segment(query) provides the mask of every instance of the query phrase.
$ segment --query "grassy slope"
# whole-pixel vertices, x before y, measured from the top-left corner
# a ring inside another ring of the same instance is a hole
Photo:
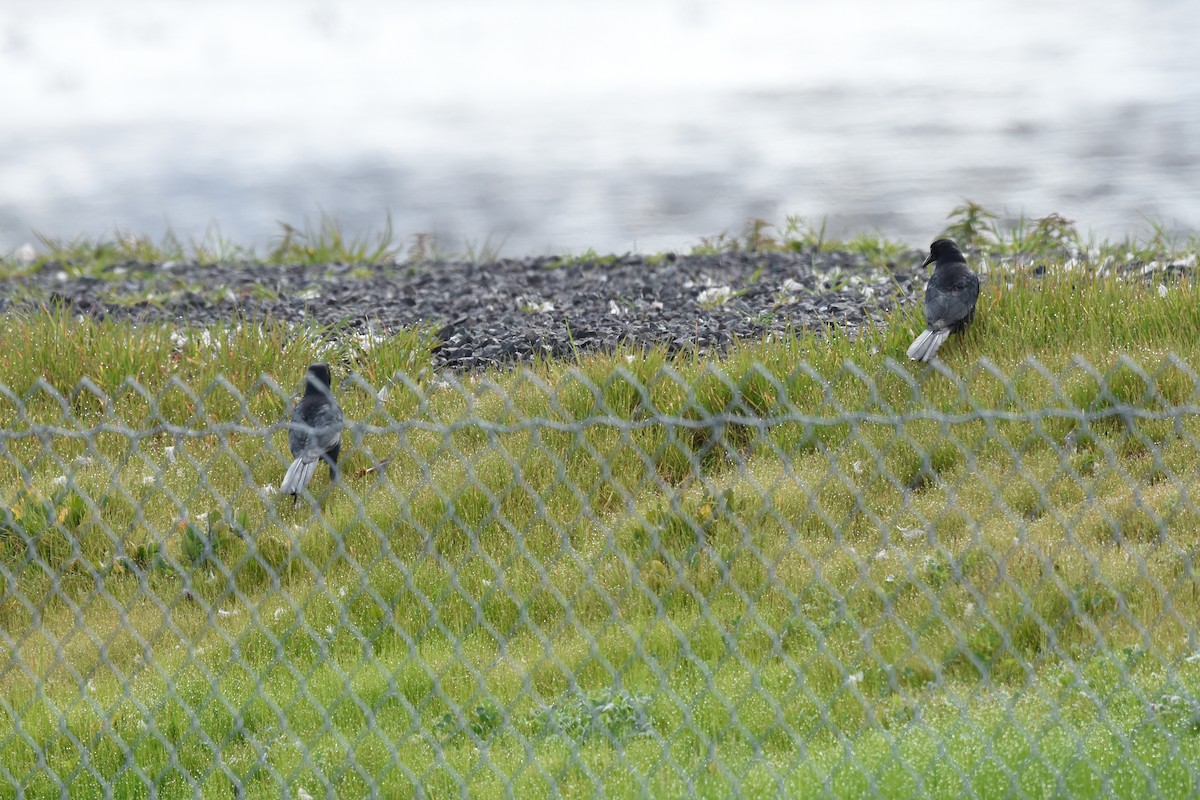
[[[441,383],[428,372],[427,341],[418,331],[372,347],[273,328],[187,332],[81,321],[53,315],[4,319],[22,357],[0,363],[0,416],[15,435],[37,423],[66,429],[46,441],[9,434],[0,473],[5,522],[0,532],[0,634],[15,656],[0,672],[0,766],[33,797],[69,783],[73,796],[101,795],[96,774],[130,797],[151,781],[163,796],[228,796],[236,779],[251,797],[279,797],[280,786],[356,798],[373,782],[398,795],[505,792],[520,796],[649,794],[902,796],[1191,795],[1196,784],[1200,664],[1191,662],[1200,610],[1191,560],[1200,519],[1194,414],[1200,358],[1200,290],[1187,280],[1167,286],[1094,276],[1055,260],[1044,277],[993,271],[985,284],[976,326],[945,348],[945,370],[897,367],[919,323],[916,309],[900,309],[885,327],[851,342],[835,332],[743,346],[715,362],[630,351]],[[293,508],[262,492],[282,476],[286,398],[307,363],[325,357],[357,370],[364,382],[338,388],[349,418],[359,424],[345,459],[348,481]],[[738,416],[723,428],[652,424],[661,416],[694,420],[714,412]],[[1117,418],[1079,419],[1125,402],[1142,411],[1132,430]],[[372,391],[399,368],[412,377],[380,399]],[[153,432],[164,423],[205,430],[195,437]],[[355,475],[384,457],[395,459],[385,471]],[[59,395],[29,388],[42,377]]]

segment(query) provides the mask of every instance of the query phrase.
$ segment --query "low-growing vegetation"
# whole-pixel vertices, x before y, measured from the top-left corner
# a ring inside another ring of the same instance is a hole
[[[1187,270],[1150,275],[1107,268],[1115,247],[1080,245],[1060,218],[1006,240],[980,208],[963,207],[952,222],[986,268],[977,322],[928,368],[901,362],[923,318],[908,306],[855,336],[816,330],[741,344],[716,357],[629,348],[523,368],[451,376],[432,369],[435,340],[419,329],[369,343],[339,330],[301,330],[259,321],[200,329],[79,318],[62,312],[10,314],[2,320],[19,356],[0,363],[0,633],[11,655],[0,671],[0,784],[25,795],[132,796],[310,796],[524,796],[1193,796],[1200,767],[1200,598],[1193,564],[1200,524],[1200,293]],[[273,493],[287,464],[285,412],[309,362],[331,361],[347,420],[342,485],[331,486],[324,468],[297,506]],[[1123,252],[1119,263],[1195,261],[1195,247],[1156,242]],[[860,244],[886,261],[901,250],[869,237]],[[826,247],[823,233],[796,225],[805,246]],[[1035,236],[1041,256],[1012,261]]]

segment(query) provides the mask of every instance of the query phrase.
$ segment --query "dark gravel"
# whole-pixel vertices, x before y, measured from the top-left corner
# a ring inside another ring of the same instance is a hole
[[[560,262],[552,257],[503,260],[493,264],[443,263],[367,267],[342,265],[281,267],[268,265],[124,264],[95,276],[77,277],[61,266],[49,265],[30,275],[0,280],[0,311],[41,307],[58,302],[81,313],[146,321],[163,321],[199,325],[237,318],[271,318],[297,323],[343,323],[345,332],[381,334],[424,322],[438,330],[437,363],[459,370],[531,359],[536,353],[560,356],[609,348],[623,342],[639,345],[663,344],[673,349],[717,350],[737,339],[756,339],[792,328],[831,326],[855,330],[897,303],[912,302],[923,290],[922,253],[914,252],[885,269],[873,267],[863,256],[851,253],[735,253],[665,257],[651,263],[636,254],[610,260]]]

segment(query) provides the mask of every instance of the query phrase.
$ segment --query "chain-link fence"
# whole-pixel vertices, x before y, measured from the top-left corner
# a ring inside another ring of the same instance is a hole
[[[1030,362],[1005,373],[983,362],[958,375],[939,364],[913,373],[892,362],[871,374],[849,364],[832,371],[763,365],[688,373],[631,359],[626,368],[391,381],[385,388],[333,374],[345,418],[337,482],[323,462],[297,499],[277,492],[287,466],[291,390],[268,378],[190,387],[172,378],[157,386],[0,387],[0,635],[9,654],[0,670],[0,795],[25,797],[860,796],[1191,796],[1200,787],[1200,609],[1196,572],[1199,379],[1187,364],[1169,358],[1148,367],[1123,359],[1101,370],[1079,361],[1057,371]]]

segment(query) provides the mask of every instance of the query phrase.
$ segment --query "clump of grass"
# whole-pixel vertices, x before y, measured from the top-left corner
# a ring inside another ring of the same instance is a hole
[[[753,218],[746,223],[740,235],[733,235],[724,232],[711,237],[703,237],[698,245],[691,250],[693,254],[714,254],[724,252],[778,252],[782,251],[801,252],[840,249],[848,246],[844,243],[828,240],[825,219],[816,228],[800,216],[789,216],[781,227],[761,218]]]
[[[168,231],[160,242],[154,242],[150,237],[117,229],[111,238],[93,239],[78,237],[69,240],[53,238],[43,233],[34,233],[44,252],[36,256],[33,263],[34,268],[53,265],[75,274],[98,274],[118,265],[160,263],[184,258],[184,247],[173,233]]]
[[[281,233],[266,255],[269,264],[364,264],[373,265],[397,263],[403,248],[395,240],[391,217],[387,216],[383,230],[373,234],[348,235],[334,218],[322,213],[318,222],[314,225],[306,221],[301,228],[281,221]]]
[[[118,267],[135,270],[145,266],[176,262],[207,264],[247,263],[262,261],[272,264],[326,265],[330,264],[387,265],[405,260],[403,248],[396,240],[389,215],[381,231],[349,234],[335,218],[322,214],[315,225],[307,221],[298,226],[280,221],[281,233],[261,257],[253,246],[238,244],[222,233],[218,225],[210,225],[203,235],[183,241],[170,229],[157,241],[146,235],[118,229],[109,237],[64,239],[34,232],[40,246],[29,265],[19,265],[12,259],[0,259],[0,277],[48,267],[61,269],[70,274],[102,277]],[[431,236],[417,235],[406,258],[415,262],[448,257],[438,249]],[[494,260],[501,248],[489,238],[479,247],[467,244],[470,260]]]
[[[1024,214],[990,210],[975,201],[966,200],[948,213],[948,225],[935,238],[948,235],[984,261],[1047,260],[1060,263],[1069,260],[1096,267],[1165,261],[1196,255],[1200,250],[1200,241],[1194,236],[1184,240],[1172,235],[1162,223],[1147,221],[1148,235],[1145,239],[1097,243],[1084,238],[1072,220],[1056,213],[1034,218]],[[723,233],[703,239],[691,252],[698,254],[729,252],[817,252],[838,251],[862,255],[871,266],[894,267],[910,254],[914,257],[927,246],[927,242],[907,243],[890,240],[877,234],[859,234],[845,239],[829,235],[825,219],[818,226],[799,216],[788,216],[781,226],[761,219],[750,219],[739,234]]]
[[[548,264],[548,268],[556,268],[579,264],[607,266],[612,266],[618,263],[619,257],[614,254],[601,254],[591,247],[578,254],[567,253],[557,257]]]
[[[255,248],[237,243],[221,232],[219,226],[214,223],[208,226],[203,236],[198,238],[191,237],[184,253],[180,253],[180,260],[191,260],[201,264],[223,264],[252,262],[256,260]]]

